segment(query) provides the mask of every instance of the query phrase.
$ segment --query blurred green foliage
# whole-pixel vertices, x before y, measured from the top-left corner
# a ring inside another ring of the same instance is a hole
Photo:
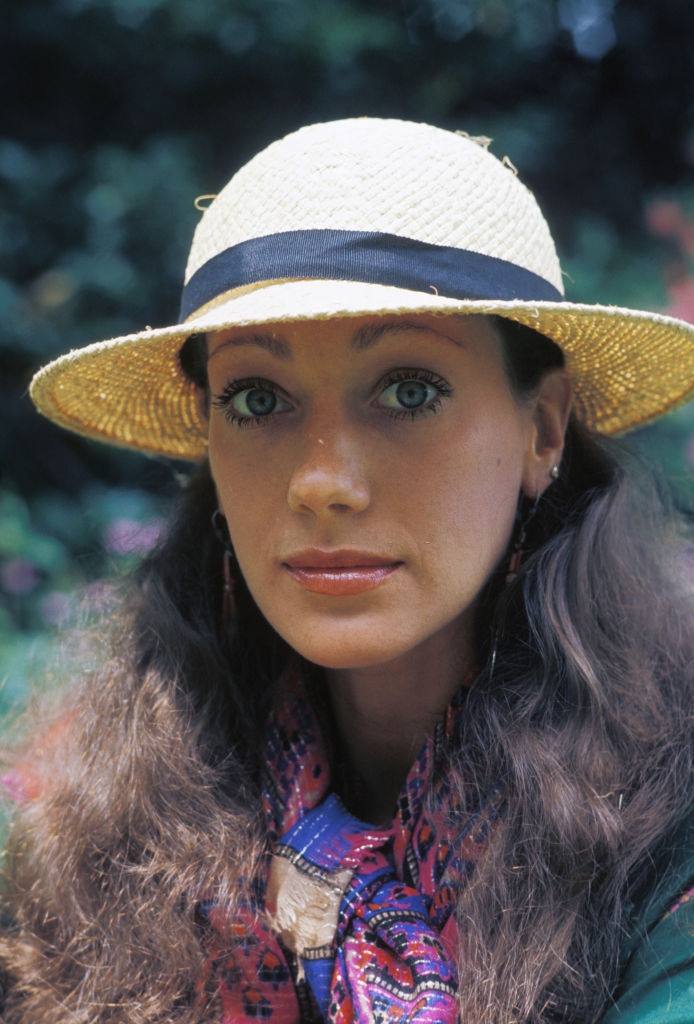
[[[0,51],[5,101],[0,119],[0,357],[3,363],[0,516],[0,713],[22,697],[31,667],[39,676],[55,656],[54,633],[107,603],[111,576],[129,569],[153,542],[175,484],[173,466],[98,445],[60,431],[36,415],[25,394],[31,375],[43,361],[71,347],[175,319],[187,249],[197,218],[193,198],[219,189],[237,167],[268,142],[304,123],[360,114],[418,119],[493,137],[492,151],[509,156],[538,198],[553,228],[565,270],[568,297],[666,311],[694,320],[694,108],[691,70],[694,6],[681,0],[401,0],[23,0],[4,11]],[[693,501],[694,413],[690,405],[633,437],[661,467],[685,504]]]

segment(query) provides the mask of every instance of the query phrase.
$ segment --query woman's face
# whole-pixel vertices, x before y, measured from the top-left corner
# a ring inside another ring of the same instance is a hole
[[[330,668],[360,667],[388,662],[421,644],[469,625],[476,598],[507,548],[521,488],[536,493],[538,486],[538,439],[532,404],[520,402],[511,392],[502,357],[501,342],[491,321],[481,316],[418,316],[403,318],[363,317],[225,330],[210,336],[208,369],[210,389],[209,458],[220,503],[243,575],[255,602],[278,633],[309,661]],[[305,550],[368,552],[386,564],[348,570],[343,563],[365,561],[359,555],[336,557],[344,566],[320,570],[318,556]]]

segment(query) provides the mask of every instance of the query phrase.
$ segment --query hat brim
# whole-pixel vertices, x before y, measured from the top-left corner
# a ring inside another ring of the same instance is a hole
[[[155,455],[196,461],[205,455],[207,427],[193,383],[183,374],[178,356],[182,342],[192,334],[227,328],[367,315],[438,314],[496,314],[526,324],[555,341],[565,353],[574,388],[576,413],[585,424],[605,434],[619,434],[650,421],[694,396],[694,326],[662,314],[610,306],[555,302],[460,300],[387,286],[350,281],[304,279],[267,282],[226,296],[186,322],[98,342],[63,355],[40,370],[31,383],[30,394],[38,409],[53,421],[84,436]]]

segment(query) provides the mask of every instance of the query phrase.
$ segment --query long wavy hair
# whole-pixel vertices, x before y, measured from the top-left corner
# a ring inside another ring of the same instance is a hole
[[[515,581],[504,586],[504,559],[480,595],[476,611],[479,675],[469,692],[458,745],[450,754],[447,770],[462,807],[502,779],[506,814],[456,906],[461,951],[459,998],[461,1024],[598,1021],[617,985],[629,902],[647,878],[652,857],[687,811],[683,795],[693,792],[691,550],[685,519],[672,508],[660,486],[621,443],[591,434],[574,418],[569,425],[560,479],[545,494],[529,524],[527,557]],[[130,582],[118,616],[95,633],[95,669],[62,689],[58,700],[34,702],[28,714],[30,738],[4,755],[25,778],[26,798],[16,807],[5,853],[0,961],[5,974],[5,1024],[146,1024],[219,1022],[214,986],[201,984],[209,936],[195,908],[201,898],[213,898],[226,907],[231,923],[248,897],[267,850],[260,805],[263,730],[273,683],[294,653],[266,621],[240,578],[237,583],[235,620],[225,625],[222,612],[222,549],[209,523],[217,501],[208,465],[193,472],[161,542]],[[527,328],[498,319],[510,383],[519,400],[531,393],[546,370],[563,362],[559,348]],[[203,386],[194,351],[186,351],[183,366]]]

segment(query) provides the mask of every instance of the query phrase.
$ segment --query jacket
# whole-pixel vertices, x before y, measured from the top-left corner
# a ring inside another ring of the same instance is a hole
[[[613,994],[613,1003],[602,1017],[601,1024],[694,1024],[694,812],[690,814],[654,858],[653,867],[645,894],[635,896],[629,914],[630,925],[622,951],[622,975],[617,989]]]

